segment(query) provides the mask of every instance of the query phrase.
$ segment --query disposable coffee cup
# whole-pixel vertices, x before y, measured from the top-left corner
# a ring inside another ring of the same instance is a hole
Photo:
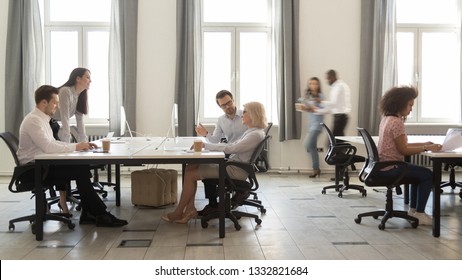
[[[102,148],[103,152],[107,152],[105,153],[109,152],[110,148],[110,139],[105,138],[105,139],[100,140],[102,141]]]
[[[194,140],[194,152],[201,152],[202,150],[203,142],[201,141],[203,140],[198,139]]]

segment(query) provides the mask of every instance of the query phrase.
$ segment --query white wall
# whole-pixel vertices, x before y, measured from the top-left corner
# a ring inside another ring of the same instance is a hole
[[[302,88],[305,88],[306,80],[312,76],[318,76],[323,82],[323,91],[327,93],[329,89],[324,79],[325,72],[331,68],[337,70],[341,78],[350,85],[352,93],[353,110],[348,128],[348,134],[356,135],[359,71],[360,11],[360,0],[300,0],[300,65]],[[154,0],[139,0],[138,39],[137,121],[137,132],[150,135],[165,135],[169,126],[175,86],[176,28],[176,1]],[[276,169],[309,170],[311,166],[309,155],[303,149],[301,140],[293,140],[279,143],[276,126],[272,130],[273,137],[270,143],[270,151],[269,158],[271,167]],[[4,62],[8,1],[0,1],[0,60],[0,102],[1,128],[4,128]],[[326,146],[327,141],[323,133],[318,144]],[[304,120],[302,134],[306,134],[306,126],[307,120]],[[0,174],[5,170],[5,166],[0,160]],[[321,155],[321,164],[324,164],[323,155]],[[4,154],[3,146],[0,146],[0,151]],[[331,123],[330,116],[325,121]],[[324,165],[320,168],[329,168]]]

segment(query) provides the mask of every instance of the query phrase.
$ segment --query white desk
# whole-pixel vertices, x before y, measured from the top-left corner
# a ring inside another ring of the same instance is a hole
[[[442,163],[457,164],[462,164],[462,152],[425,152],[420,155],[430,157],[432,162],[433,178],[433,210],[432,217],[433,215],[432,233],[434,237],[440,237],[440,229],[441,203],[440,203],[442,167]],[[435,143],[442,144],[444,140],[445,136],[440,136],[408,135],[408,141],[409,143],[430,141]],[[365,144],[361,136],[343,136],[335,138],[357,144]],[[378,136],[373,136],[374,141],[378,143]]]
[[[224,168],[225,156],[223,152],[208,152],[194,153],[177,150],[173,151],[164,150],[162,146],[158,146],[164,138],[134,139],[128,139],[122,143],[111,143],[111,148],[109,153],[96,153],[92,151],[50,154],[39,155],[35,157],[36,202],[36,210],[37,218],[35,222],[36,240],[43,240],[44,195],[42,183],[40,179],[42,176],[42,166],[47,165],[67,165],[114,164],[116,167],[116,200],[120,201],[120,165],[125,164],[129,165],[156,164],[188,164],[195,163],[199,164],[204,163],[214,163],[219,164],[219,197],[220,201],[224,201],[224,177],[225,172]],[[219,230],[219,234],[220,238],[225,238],[225,233],[224,225],[225,221],[224,203],[220,203]]]

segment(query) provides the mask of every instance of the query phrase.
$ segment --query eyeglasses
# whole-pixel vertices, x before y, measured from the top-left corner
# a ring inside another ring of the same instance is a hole
[[[224,109],[230,106],[232,106],[233,102],[233,100],[230,100],[224,104],[218,106],[222,109]]]

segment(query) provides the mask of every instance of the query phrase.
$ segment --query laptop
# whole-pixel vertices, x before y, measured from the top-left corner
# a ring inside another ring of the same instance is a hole
[[[462,128],[449,128],[447,132],[444,140],[442,146],[442,151],[445,152],[457,152],[462,151]]]

